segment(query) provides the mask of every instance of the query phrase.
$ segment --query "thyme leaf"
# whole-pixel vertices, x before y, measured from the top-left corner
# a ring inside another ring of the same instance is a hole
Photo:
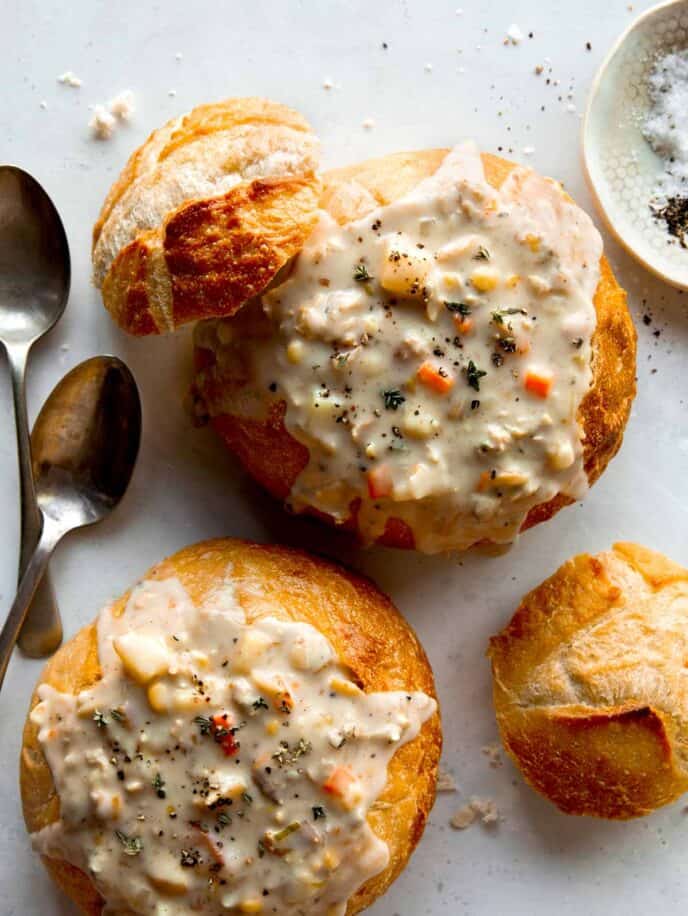
[[[382,392],[385,408],[388,410],[392,410],[396,411],[406,400],[405,396],[397,389],[390,389]]]
[[[116,837],[122,845],[125,855],[132,856],[137,856],[143,851],[143,842],[138,836],[129,836],[118,829],[115,833]]]
[[[469,386],[479,393],[480,390],[480,379],[486,376],[487,372],[479,369],[472,360],[470,360],[466,370],[466,376]]]

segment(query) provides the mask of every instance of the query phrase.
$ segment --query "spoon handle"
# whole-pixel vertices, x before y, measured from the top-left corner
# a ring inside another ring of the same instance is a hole
[[[47,568],[50,557],[56,545],[64,533],[61,527],[48,516],[44,516],[41,535],[20,582],[16,597],[0,633],[0,687],[1,689],[13,650],[35,593]]]
[[[13,344],[7,348],[12,383],[19,467],[21,531],[20,538],[19,579],[24,572],[29,559],[39,539],[42,522],[35,495],[25,391],[26,364],[30,346]],[[37,590],[18,640],[22,650],[32,657],[41,657],[55,652],[62,639],[62,625],[51,580],[47,571]]]

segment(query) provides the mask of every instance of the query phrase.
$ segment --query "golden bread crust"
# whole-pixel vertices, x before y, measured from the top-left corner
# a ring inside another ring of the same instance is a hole
[[[233,539],[220,539],[189,546],[154,567],[144,578],[153,579],[178,578],[195,603],[201,603],[231,564],[238,597],[249,621],[268,615],[310,623],[328,638],[357,683],[368,692],[386,690],[418,690],[435,697],[433,674],[424,652],[412,630],[391,603],[371,582],[315,556],[286,548],[253,544]],[[438,713],[425,724],[417,738],[399,749],[390,762],[386,787],[367,817],[375,833],[389,845],[390,859],[387,869],[370,880],[352,897],[346,914],[352,916],[372,904],[402,871],[421,836],[433,802],[441,745],[440,718]],[[59,818],[59,802],[48,766],[41,750],[36,726],[27,718],[23,739],[20,782],[24,816],[29,832],[36,832]],[[95,625],[91,624],[60,649],[46,666],[39,683],[48,683],[63,691],[79,692],[100,678]],[[103,903],[86,874],[62,861],[43,860],[57,883],[89,916],[100,914]],[[129,592],[115,602],[114,611],[125,606]],[[34,692],[31,709],[39,700]]]
[[[317,166],[317,142],[305,120],[290,108],[262,99],[246,98],[202,106],[158,129],[132,156],[107,197],[93,232],[94,281],[102,288],[103,302],[117,323],[131,334],[142,335],[170,331],[191,320],[233,314],[249,296],[257,294],[303,245],[315,223],[320,183],[315,173]]]
[[[594,300],[598,322],[593,337],[593,382],[580,407],[579,420],[583,433],[585,471],[590,485],[596,480],[619,449],[635,392],[636,333],[626,305],[626,294],[616,280],[604,256],[600,265],[601,274]],[[342,224],[361,217],[375,207],[389,203],[406,193],[437,170],[448,151],[441,149],[391,155],[326,173],[320,205]],[[250,474],[273,495],[280,499],[286,498],[297,476],[308,463],[308,450],[288,433],[283,421],[285,407],[283,403],[270,410],[267,420],[211,411],[211,423],[230,449],[235,452]],[[200,350],[196,353],[197,371],[195,391],[206,405],[220,400],[225,385],[241,385],[240,380],[227,377],[228,368],[216,366],[212,352]],[[380,542],[392,547],[413,548],[413,533],[403,521],[391,519]],[[559,495],[548,502],[533,508],[526,517],[523,530],[551,517],[563,507],[573,502],[568,496]],[[482,154],[486,177],[493,186],[499,187],[514,167],[513,163],[489,154]],[[352,506],[352,518],[344,526],[356,532],[356,506]]]
[[[638,817],[672,801],[688,789],[688,737],[683,682],[684,650],[681,637],[688,621],[688,571],[655,552],[634,544],[622,543],[595,557],[583,554],[570,559],[556,573],[524,597],[507,628],[491,639],[488,654],[492,662],[494,704],[503,743],[527,781],[567,813],[619,819]]]

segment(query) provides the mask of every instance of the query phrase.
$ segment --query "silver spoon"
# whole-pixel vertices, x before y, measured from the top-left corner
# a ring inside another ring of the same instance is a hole
[[[39,537],[41,521],[34,493],[25,391],[26,364],[32,344],[53,327],[64,311],[70,287],[70,260],[67,240],[60,218],[51,201],[40,185],[28,174],[16,167],[0,165],[0,342],[5,348],[11,372],[19,465],[21,523],[19,573],[20,578]],[[30,614],[19,640],[21,647],[28,655],[36,657],[52,653],[62,641],[62,627],[52,584],[46,574],[33,601]]]
[[[20,583],[16,598],[0,634],[0,687],[3,681],[11,655],[31,601],[55,547],[62,537],[71,530],[98,522],[105,518],[119,502],[127,489],[137,457],[141,431],[141,409],[137,386],[129,369],[117,357],[101,356],[87,360],[76,367],[61,380],[51,394],[38,417],[33,432],[33,469],[37,499],[42,523],[40,538]]]

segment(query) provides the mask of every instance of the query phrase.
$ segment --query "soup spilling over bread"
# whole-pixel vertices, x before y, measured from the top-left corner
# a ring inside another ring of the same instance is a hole
[[[33,835],[34,846],[44,855],[69,862],[88,875],[106,903],[106,912],[186,914],[192,912],[345,914],[349,897],[388,865],[389,847],[372,831],[366,816],[386,784],[388,763],[399,747],[412,740],[436,710],[436,701],[422,692],[362,692],[339,661],[329,641],[313,625],[265,616],[248,623],[236,596],[230,570],[224,582],[196,606],[177,578],[144,581],[133,590],[122,612],[104,609],[96,626],[102,678],[74,696],[43,683],[32,717],[59,796],[61,818]]]
[[[285,280],[232,318],[203,321],[196,329],[197,351],[213,355],[207,368],[201,363],[196,386],[203,411],[212,419],[238,415],[245,422],[279,419],[306,455],[286,497],[294,511],[313,510],[343,525],[355,517],[357,529],[369,543],[382,538],[391,520],[400,520],[411,533],[414,547],[427,552],[465,548],[484,540],[503,545],[514,540],[530,510],[557,497],[579,498],[588,489],[579,410],[592,382],[592,338],[596,327],[595,294],[600,278],[601,238],[588,217],[564,193],[558,184],[516,167],[498,189],[487,182],[477,147],[465,143],[448,154],[436,172],[403,196],[341,226],[325,211]]]

